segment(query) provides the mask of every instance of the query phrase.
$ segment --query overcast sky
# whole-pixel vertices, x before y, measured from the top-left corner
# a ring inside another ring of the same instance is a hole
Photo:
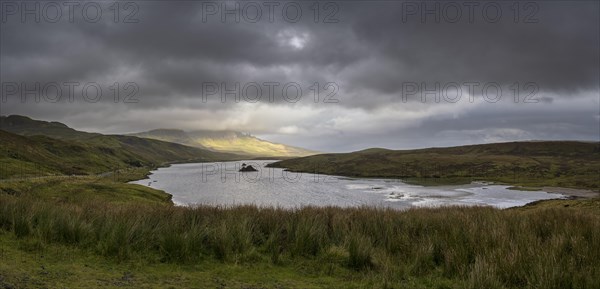
[[[2,82],[1,115],[21,114],[39,119],[59,121],[77,129],[106,133],[128,133],[160,128],[234,130],[251,133],[265,139],[320,151],[337,152],[379,147],[398,149],[520,140],[600,140],[599,5],[598,1],[478,2],[353,1],[349,2],[257,2],[144,1],[132,2],[88,1],[72,7],[66,2],[2,1],[0,31],[0,74]],[[62,93],[57,101],[57,86]]]

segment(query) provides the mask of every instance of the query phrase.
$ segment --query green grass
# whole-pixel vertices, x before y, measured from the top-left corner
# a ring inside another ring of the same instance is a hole
[[[207,288],[219,287],[215,280],[225,283],[221,288],[509,288],[598,288],[600,282],[600,214],[590,213],[599,208],[597,201],[578,201],[589,205],[589,209],[579,209],[558,204],[532,209],[455,208],[417,209],[406,211],[370,208],[306,208],[290,210],[249,206],[227,207],[177,207],[135,202],[109,203],[101,201],[49,202],[24,194],[19,196],[0,194],[0,239],[11,255],[25,254],[26,263],[7,266],[1,271],[6,283],[21,284],[21,276],[41,271],[30,264],[47,250],[63,250],[75,261],[51,256],[39,262],[48,268],[73,267],[69,277],[54,276],[62,269],[56,269],[47,277],[39,277],[36,282],[76,287],[87,282],[106,282],[110,287],[123,278],[131,286],[167,287],[165,282],[173,286]],[[129,279],[124,272],[130,272],[133,277]]]
[[[0,182],[0,194],[4,194],[34,198],[38,200],[43,200],[64,203],[74,203],[99,201],[103,202],[116,203],[155,204],[171,205],[171,195],[159,190],[156,190],[145,186],[116,182],[109,178],[85,177],[72,177],[62,176],[60,177],[48,177],[36,179],[19,180]]]
[[[215,152],[157,140],[145,139],[131,136],[113,135],[104,135],[77,131],[60,123],[39,121],[20,116],[1,116],[0,121],[0,179],[18,178],[53,175],[90,175],[103,173],[119,169],[142,167],[153,168],[167,163],[217,161],[242,159],[237,155]]]
[[[291,171],[358,177],[398,178],[409,183],[424,185],[449,185],[469,183],[473,181],[491,181],[519,186],[535,187],[550,186],[600,190],[600,144],[570,141],[541,141],[539,142],[518,142],[475,145],[445,148],[434,148],[414,150],[399,150],[371,149],[357,152],[340,154],[325,154],[280,161],[268,166],[285,168]]]
[[[326,275],[306,273],[307,267],[313,264],[308,263],[285,267],[272,265],[266,262],[259,264],[232,264],[211,260],[202,261],[195,264],[185,265],[157,262],[151,263],[134,259],[118,262],[72,246],[56,244],[44,244],[32,238],[18,238],[4,231],[0,231],[0,288],[160,288],[316,288],[320,287],[339,288],[338,279]],[[351,288],[361,288],[345,282]],[[348,277],[353,273],[349,270],[345,270]]]
[[[543,209],[553,209],[560,208],[561,210],[582,212],[588,214],[593,214],[600,215],[600,198],[596,198],[592,199],[587,199],[565,200],[560,199],[554,200],[544,200],[533,202],[524,206],[520,207],[511,208],[510,210],[522,211],[535,211]]]
[[[130,137],[133,141],[126,139],[122,143],[101,145],[79,141],[66,141],[43,136],[33,136],[25,137],[0,130],[0,179],[23,178],[57,175],[92,175],[111,172],[117,170],[144,168],[148,170],[167,163],[182,162],[193,162],[214,161],[227,159],[228,155],[221,159],[219,154],[180,145]]]

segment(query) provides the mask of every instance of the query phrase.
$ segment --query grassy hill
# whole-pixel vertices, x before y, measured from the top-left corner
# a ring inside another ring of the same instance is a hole
[[[269,166],[285,168],[291,171],[317,173],[357,177],[371,177],[398,178],[422,184],[436,184],[467,183],[474,180],[485,180],[532,186],[559,186],[600,190],[600,147],[598,143],[567,141],[537,141],[535,142],[516,142],[462,146],[456,147],[407,150],[370,149],[351,153],[318,155],[281,161]]]
[[[248,134],[234,131],[213,131],[203,130],[187,132],[182,130],[170,129],[159,129],[151,131],[138,133],[131,135],[146,138],[155,139],[182,144],[195,147],[207,149],[214,151],[248,155],[252,157],[296,157],[312,155],[316,152],[296,147],[275,143],[260,139]]]
[[[59,122],[51,122],[32,119],[28,117],[19,115],[12,115],[8,116],[0,116],[0,130],[6,131],[25,136],[43,135],[58,139],[71,140],[86,140],[103,135],[96,133],[90,133],[76,130],[71,128],[66,125]]]
[[[241,156],[231,154],[215,152],[173,143],[130,136],[110,135],[83,132],[72,129],[61,123],[40,121],[20,116],[0,117],[0,178],[10,178],[16,176],[34,176],[53,174],[83,175],[88,174],[96,174],[117,169],[135,167],[155,167],[165,163],[191,161],[215,161],[240,159]]]

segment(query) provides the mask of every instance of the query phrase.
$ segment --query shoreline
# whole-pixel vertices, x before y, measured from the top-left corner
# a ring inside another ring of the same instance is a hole
[[[569,197],[569,199],[589,199],[600,198],[600,192],[596,192],[592,190],[580,189],[569,188],[559,187],[546,186],[539,189],[549,193],[556,193],[564,195]]]
[[[434,188],[452,190],[458,189],[473,188],[496,185],[501,186],[505,186],[509,189],[526,193],[530,191],[534,192],[535,191],[550,194],[557,194],[561,195],[548,199],[537,200],[512,207],[509,208],[517,208],[530,206],[542,201],[555,200],[595,199],[600,197],[600,193],[590,190],[548,186],[540,187],[512,186],[506,183],[498,183],[491,181],[485,181],[479,180],[466,184],[443,184],[435,186],[427,186],[411,183],[404,182],[403,180],[395,179],[396,181],[401,182],[409,186]],[[384,178],[373,178],[351,177],[335,175],[331,175],[334,177],[351,180],[359,180],[363,179],[370,180],[376,180],[389,181],[392,179]],[[158,170],[162,167],[168,167],[173,164],[168,164],[166,165],[149,170],[145,178],[127,182],[130,184],[135,184],[140,181],[149,180],[154,170]],[[174,196],[170,193],[160,190],[171,196],[172,205],[176,207],[192,207],[198,204],[191,204],[173,201]],[[136,184],[159,190],[158,189],[148,185],[140,183]]]

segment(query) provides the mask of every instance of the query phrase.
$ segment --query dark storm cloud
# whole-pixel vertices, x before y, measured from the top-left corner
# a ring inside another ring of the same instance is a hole
[[[376,59],[371,66],[364,67],[366,71],[379,68],[386,72],[384,76],[371,73],[363,73],[359,70],[352,73],[353,84],[359,88],[367,87],[382,93],[399,92],[399,82],[425,82],[431,87],[437,82],[494,82],[504,85],[520,82],[536,82],[542,90],[563,92],[566,96],[580,90],[598,89],[598,26],[598,3],[571,3],[559,2],[538,2],[540,9],[536,16],[538,23],[515,23],[509,18],[493,24],[475,16],[476,25],[463,21],[452,24],[445,23],[435,24],[432,17],[424,24],[419,21],[419,17],[408,17],[417,19],[404,24],[401,18],[401,4],[389,4],[384,14],[367,14],[355,22],[354,31],[365,42],[372,43],[372,49]],[[509,14],[512,3],[502,1],[503,15]]]
[[[104,16],[94,24],[77,13],[72,24],[65,15],[57,23],[21,21],[20,15],[7,15],[1,26],[0,60],[2,82],[39,83],[75,81],[100,83],[107,96],[92,104],[77,98],[75,102],[43,103],[21,103],[13,96],[1,106],[2,114],[18,113],[65,121],[77,127],[108,132],[150,129],[157,126],[190,129],[241,129],[303,144],[322,150],[337,150],[340,143],[310,141],[312,137],[341,136],[344,143],[355,142],[365,146],[401,147],[407,141],[398,135],[411,136],[416,145],[426,145],[431,136],[468,135],[479,141],[487,141],[479,132],[488,128],[509,139],[523,131],[521,138],[538,137],[594,139],[598,137],[598,102],[573,102],[582,106],[563,110],[580,115],[575,120],[559,109],[549,116],[547,110],[564,104],[560,99],[596,98],[599,90],[599,3],[590,1],[518,2],[478,2],[471,19],[468,2],[418,2],[364,1],[339,2],[327,7],[320,1],[318,22],[314,21],[314,1],[297,2],[304,12],[297,22],[287,21],[281,7],[290,2],[280,2],[270,22],[263,2],[257,2],[263,14],[260,22],[252,23],[242,17],[238,24],[230,14],[224,22],[220,12],[208,15],[205,10],[214,2],[182,1],[138,1],[137,23],[122,23],[130,10],[123,10],[116,24],[108,2],[101,2]],[[539,101],[525,115],[514,108],[497,103],[467,104],[447,107],[441,104],[418,105],[418,94],[407,103],[400,102],[404,83],[424,84],[428,88],[453,82],[499,83],[509,100],[512,84],[536,83]],[[305,95],[299,103],[285,102],[280,89],[275,90],[275,101],[267,101],[265,90],[260,104],[221,102],[217,94],[202,102],[203,85],[209,82],[227,85],[270,82],[299,83]],[[109,91],[113,82],[134,82],[139,86],[138,103],[114,103]],[[336,96],[338,103],[314,103],[310,87],[314,83],[335,82],[339,87]],[[501,126],[488,123],[490,114],[502,118],[524,118],[529,125],[519,127],[515,121]],[[561,118],[565,128],[572,124],[578,132],[563,130],[556,136],[548,118]],[[497,22],[484,12],[487,3],[493,3],[503,13]],[[449,21],[454,7],[460,7],[461,18],[456,21]],[[367,133],[382,144],[362,142]],[[448,119],[454,119],[455,129],[445,128]],[[193,120],[208,117],[217,119],[202,123]],[[422,11],[438,8],[435,13],[422,15]],[[236,2],[218,2],[231,8]],[[398,118],[411,124],[393,124]],[[407,117],[390,115],[392,110]],[[242,8],[249,2],[238,2]]]

